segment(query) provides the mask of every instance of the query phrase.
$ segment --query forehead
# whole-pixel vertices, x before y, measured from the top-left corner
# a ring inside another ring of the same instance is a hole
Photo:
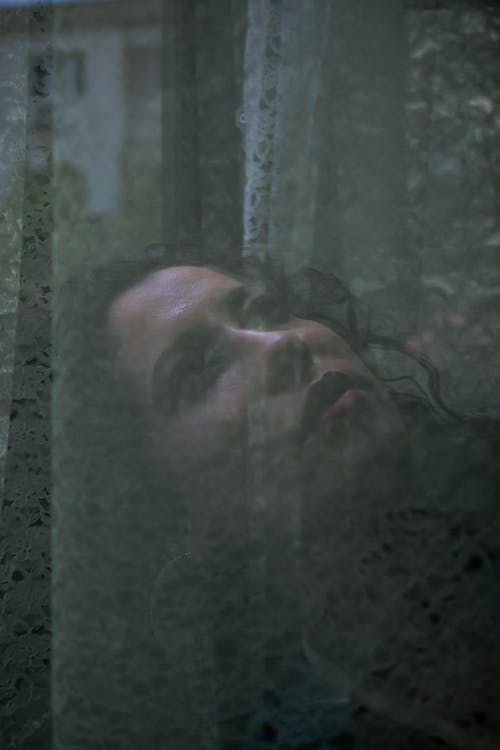
[[[161,313],[168,318],[174,319],[190,312],[192,308],[197,308],[200,304],[216,306],[224,292],[239,284],[236,279],[208,268],[188,266],[179,266],[155,271],[121,294],[110,306],[110,320],[112,324],[131,322],[137,316]]]
[[[180,266],[155,271],[121,294],[114,300],[109,309],[108,324],[114,339],[118,345],[118,355],[127,370],[144,382],[154,366],[154,362],[164,348],[171,340],[201,319],[217,315],[225,294],[242,283],[236,279],[208,268],[189,266]]]

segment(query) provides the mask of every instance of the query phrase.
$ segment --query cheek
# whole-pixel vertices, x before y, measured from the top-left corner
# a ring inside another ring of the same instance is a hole
[[[153,415],[155,449],[160,461],[175,473],[184,476],[194,469],[214,468],[214,464],[229,463],[231,458],[241,456],[246,441],[247,429],[247,407],[248,395],[244,384],[230,377],[222,379],[202,402],[168,420],[158,415]]]
[[[320,323],[313,321],[300,321],[297,328],[303,338],[308,344],[313,352],[321,356],[331,356],[349,359],[358,359],[346,341],[341,335],[330,328]]]

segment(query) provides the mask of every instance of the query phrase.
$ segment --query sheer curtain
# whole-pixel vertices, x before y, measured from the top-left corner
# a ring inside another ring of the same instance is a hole
[[[441,392],[447,403],[460,412],[497,416],[498,379],[491,369],[495,355],[490,326],[498,311],[498,266],[487,247],[497,242],[490,195],[498,195],[498,181],[483,159],[495,149],[486,122],[493,110],[493,78],[481,80],[460,57],[458,49],[481,49],[493,76],[495,54],[486,39],[495,37],[493,12],[468,6],[433,9],[388,1],[380,4],[333,2],[297,3],[249,1],[241,119],[246,154],[243,217],[244,256],[268,252],[291,274],[303,265],[337,273],[356,295],[372,332],[429,351],[441,374]],[[369,606],[363,622],[351,623],[351,633],[335,631],[339,644],[326,668],[336,678],[339,689],[351,690],[373,710],[465,747],[473,741],[489,747],[493,736],[478,729],[475,719],[457,721],[456,714],[475,704],[481,717],[489,713],[494,702],[488,677],[481,678],[483,659],[471,641],[487,639],[494,654],[489,674],[498,670],[498,644],[485,615],[480,590],[488,575],[478,588],[463,582],[462,603],[440,609],[442,639],[430,639],[427,625],[397,604],[397,581],[383,617]],[[429,550],[409,566],[425,580],[430,601],[441,601],[450,584],[451,552],[445,540],[454,516],[452,511],[442,524],[426,529]],[[465,333],[480,307],[485,313],[477,329],[484,337],[474,356],[463,338],[452,333],[455,326]],[[380,363],[389,376],[409,375],[425,384],[411,362],[385,355]],[[363,572],[352,572],[352,586],[359,594],[355,605],[361,613],[365,587],[382,586],[374,571]],[[378,649],[392,651],[399,666],[380,681],[372,675]],[[415,618],[413,626],[405,626],[396,636],[393,625]],[[471,270],[472,246],[482,261]],[[464,505],[474,515],[475,497],[469,496]],[[471,205],[468,198],[479,189],[480,195]],[[349,560],[339,559],[339,565],[349,570]],[[488,373],[479,373],[485,358]],[[297,505],[290,497],[290,515]],[[499,523],[495,512],[489,521]]]
[[[0,46],[2,77],[1,116],[2,126],[1,236],[0,373],[2,391],[0,427],[0,481],[2,489],[0,556],[2,560],[2,619],[0,683],[2,710],[0,744],[47,747],[50,729],[49,677],[50,636],[50,434],[49,391],[50,382],[51,222],[52,214],[50,195],[51,151],[49,77],[51,66],[51,10],[40,6],[34,13],[24,13],[16,9],[1,9],[2,40]]]
[[[49,289],[56,288],[54,316],[59,370],[51,407],[56,485],[51,517],[53,528],[53,683],[54,747],[219,747],[223,737],[218,718],[245,712],[256,698],[264,668],[258,645],[266,621],[242,618],[241,627],[255,637],[254,645],[237,653],[237,666],[215,676],[208,633],[201,622],[166,650],[157,639],[178,637],[168,623],[166,591],[174,591],[180,612],[197,595],[182,588],[191,573],[182,547],[164,549],[160,531],[134,524],[136,509],[126,498],[120,514],[116,496],[104,514],[105,490],[96,484],[94,504],[82,504],[82,447],[64,439],[78,396],[64,372],[77,361],[78,323],[66,282],[108,259],[121,267],[164,243],[180,261],[227,265],[270,254],[290,276],[303,265],[338,274],[354,293],[372,331],[429,352],[440,372],[443,395],[455,410],[498,417],[499,376],[497,351],[499,280],[498,172],[495,153],[499,130],[498,11],[487,3],[428,3],[266,0],[148,2],[143,4],[106,2],[1,10],[5,41],[0,46],[6,81],[2,116],[5,147],[2,242],[2,407],[0,433],[5,491],[2,510],[5,607],[4,734],[20,747],[48,742],[49,403]],[[415,729],[441,738],[452,747],[492,748],[496,742],[483,718],[493,702],[487,678],[481,683],[484,650],[473,656],[481,633],[473,623],[479,607],[471,583],[471,612],[458,605],[462,629],[450,630],[445,667],[433,668],[438,656],[424,634],[395,642],[403,667],[397,679],[369,680],[370,644],[385,642],[376,620],[353,632],[360,649],[347,653],[349,679],[329,667],[342,695],[356,683],[357,700],[379,716],[388,738]],[[250,492],[251,531],[259,542],[263,529],[261,486]],[[264,565],[279,572],[284,560],[267,552],[251,561],[256,589]],[[435,601],[446,594],[448,556],[436,560]],[[292,498],[284,537],[293,546],[299,498]],[[385,360],[388,374],[420,376],[412,364]],[[170,679],[164,679],[174,645],[182,656]],[[422,647],[421,658],[405,668],[405,650]],[[152,611],[153,625],[143,628],[140,606]],[[145,651],[138,671],[129,644]],[[142,562],[140,533],[152,535]],[[484,643],[496,659],[494,639]],[[259,414],[252,427],[258,445]],[[414,692],[401,700],[402,684]],[[398,716],[407,729],[392,727]]]

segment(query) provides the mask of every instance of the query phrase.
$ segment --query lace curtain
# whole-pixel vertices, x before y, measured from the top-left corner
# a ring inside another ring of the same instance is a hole
[[[132,683],[118,650],[89,675],[94,635],[102,654],[120,640],[121,610],[106,610],[106,598],[116,581],[125,584],[118,564],[130,565],[130,550],[119,545],[105,582],[81,541],[91,530],[90,519],[80,514],[78,489],[70,473],[78,456],[59,441],[58,425],[73,409],[63,384],[56,387],[53,420],[57,470],[65,475],[49,522],[49,437],[50,294],[72,274],[86,271],[106,254],[120,265],[143,253],[143,247],[159,241],[176,250],[179,262],[194,259],[216,264],[269,252],[290,274],[305,263],[338,274],[354,292],[372,329],[428,351],[440,370],[443,393],[452,408],[498,417],[499,382],[497,353],[499,277],[498,172],[496,158],[499,123],[498,10],[488,3],[382,2],[265,0],[171,1],[162,4],[100,3],[1,11],[4,36],[0,49],[4,74],[2,124],[4,142],[1,305],[2,335],[0,442],[4,488],[2,548],[4,646],[2,685],[5,746],[45,748],[49,733],[49,531],[55,518],[54,622],[56,643],[54,685],[55,747],[69,750],[97,731],[103,747],[126,741],[123,705],[130,707],[129,742],[151,747],[178,731],[178,747],[192,747],[189,696],[176,684],[161,685],[163,657],[146,643],[149,673]],[[436,682],[434,705],[403,717],[407,725],[444,737],[451,747],[494,747],[492,736],[447,711],[448,688]],[[195,746],[213,748],[221,740],[214,722],[214,684],[202,685]],[[391,736],[391,721],[402,711],[391,681],[368,694]],[[153,596],[176,584],[186,562],[178,549],[178,566],[164,565]],[[107,522],[101,542],[111,547],[118,527],[129,541],[135,536],[125,521]],[[236,711],[245,693],[221,693],[219,710]],[[207,636],[201,631],[178,646],[187,655]],[[68,300],[60,296],[53,310],[60,325]],[[475,687],[464,686],[462,709],[469,707]],[[93,93],[96,103],[79,115],[78,104]],[[95,621],[97,600],[111,619]],[[124,670],[120,685],[108,668],[117,665]],[[165,705],[176,707],[165,721]],[[461,654],[464,641],[451,643]],[[461,656],[465,677],[468,658]]]
[[[2,148],[0,348],[1,353],[0,482],[2,486],[0,553],[2,564],[2,619],[0,685],[2,709],[0,744],[6,747],[46,746],[50,724],[49,682],[50,638],[50,446],[50,421],[49,398],[51,363],[50,321],[51,279],[50,267],[52,212],[50,193],[51,161],[51,133],[41,125],[50,116],[49,73],[51,66],[51,10],[39,6],[30,14],[2,8],[0,53],[2,74]],[[38,164],[36,175],[27,165]]]
[[[295,3],[250,1],[241,123],[246,151],[243,219],[244,256],[269,252],[290,275],[303,264],[338,273],[356,294],[372,331],[430,351],[440,371],[442,395],[450,406],[464,413],[497,415],[498,378],[492,372],[494,345],[491,331],[498,314],[498,266],[486,248],[497,241],[490,196],[498,192],[497,180],[487,166],[486,154],[494,152],[492,135],[479,111],[493,113],[493,83],[485,83],[456,57],[462,45],[494,55],[486,39],[497,39],[492,11],[470,7],[433,9],[387,2],[380,6],[336,2],[304,4],[299,11]],[[468,650],[462,636],[443,625],[444,644],[462,657],[447,661],[425,643],[424,625],[414,644],[440,667],[423,673],[418,665],[411,676],[388,678],[383,685],[366,679],[370,645],[378,641],[381,626],[374,617],[371,627],[364,621],[335,653],[338,665],[346,658],[350,682],[359,664],[368,705],[434,733],[439,724],[441,736],[460,746],[470,744],[473,728],[452,718],[457,707],[483,700],[480,716],[487,712],[488,677],[479,688],[481,657]],[[448,548],[432,525],[427,530],[435,561],[413,563],[414,568],[449,570]],[[479,608],[478,590],[468,589],[469,613],[459,607],[454,616],[471,638]],[[396,684],[399,679],[422,697],[433,684],[431,702],[399,700]],[[467,321],[476,320],[480,308],[482,344],[471,352]],[[393,375],[421,376],[398,357],[382,364]],[[478,690],[455,691],[453,699],[447,686],[465,673]],[[470,207],[457,211],[470,190],[481,193],[474,205],[485,207],[490,218]],[[407,661],[409,642],[404,635],[392,639],[392,648]],[[470,275],[471,243],[481,248],[481,262]],[[457,366],[460,349],[468,364],[466,371]],[[289,517],[297,506],[290,496]],[[489,745],[491,737],[473,739]],[[459,328],[469,342],[460,343]],[[360,582],[358,608],[363,596]]]

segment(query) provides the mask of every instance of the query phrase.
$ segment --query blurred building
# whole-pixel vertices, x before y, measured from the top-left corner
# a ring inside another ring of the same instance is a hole
[[[43,169],[49,148],[57,159],[67,161],[84,175],[88,190],[88,209],[93,212],[110,212],[118,207],[123,176],[138,166],[159,161],[161,126],[161,5],[159,0],[146,0],[146,2],[60,3],[54,8],[51,27],[28,35],[27,15],[38,12],[29,5],[13,12],[11,8],[0,8],[0,14],[8,18],[0,43],[0,56],[8,48],[10,54],[14,54],[19,72],[24,69],[27,79],[26,101],[32,109],[29,150],[30,165],[37,169]],[[21,115],[22,101],[17,101],[17,112],[1,112],[2,121]],[[0,184],[0,194],[6,190],[9,176],[8,170],[4,170]]]

